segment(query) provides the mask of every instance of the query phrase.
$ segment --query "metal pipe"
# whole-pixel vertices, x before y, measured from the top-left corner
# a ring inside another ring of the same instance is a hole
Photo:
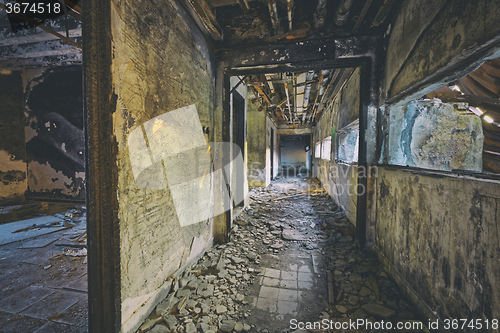
[[[325,19],[327,15],[327,11],[326,7],[327,1],[325,0],[318,0],[318,4],[314,13],[314,27],[317,29],[323,27],[325,23]]]
[[[351,7],[353,3],[353,0],[342,0],[342,1],[338,7],[334,18],[336,25],[340,26],[345,25],[347,21],[349,16]]]
[[[305,88],[303,102],[303,107],[305,110],[308,106],[308,102],[312,86],[312,84],[310,83],[305,86]],[[312,80],[314,76],[315,72],[314,70],[310,70],[307,74],[306,78],[306,82],[308,82]]]

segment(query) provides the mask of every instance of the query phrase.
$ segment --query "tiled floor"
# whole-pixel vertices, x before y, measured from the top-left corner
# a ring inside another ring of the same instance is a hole
[[[69,247],[65,246],[56,246],[56,244],[74,244],[76,237],[85,232],[85,222],[80,218],[72,222],[73,227],[42,228],[25,232],[12,233],[12,231],[30,225],[53,220],[58,218],[49,216],[29,220],[0,225],[0,333],[35,332],[40,333],[49,332],[54,333],[71,332],[80,333],[87,332],[88,303],[87,290],[87,271],[86,258],[61,255]],[[17,239],[11,239],[10,233],[16,235]]]
[[[260,288],[258,296],[255,301],[255,308],[280,315],[282,316],[287,315],[296,316],[300,307],[303,298],[308,292],[316,294],[316,291],[310,291],[313,286],[314,275],[308,265],[289,264],[288,270],[282,270],[271,268],[264,268],[261,277]]]

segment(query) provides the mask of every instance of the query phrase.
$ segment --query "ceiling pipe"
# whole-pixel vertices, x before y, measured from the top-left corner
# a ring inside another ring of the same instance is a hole
[[[309,98],[312,86],[312,84],[310,83],[305,86],[305,87],[303,103],[303,108],[304,110],[307,109],[308,105]],[[314,70],[310,70],[307,74],[306,78],[306,82],[309,82],[313,79],[315,72]]]
[[[340,26],[345,25],[347,21],[349,16],[351,7],[353,3],[353,0],[342,0],[342,1],[337,9],[334,19],[336,25]]]
[[[289,31],[292,31],[292,25],[293,7],[293,0],[287,0],[287,9],[288,15]]]
[[[318,4],[314,13],[314,26],[316,29],[320,28],[324,26],[327,13],[326,4],[327,6],[327,0],[318,0]]]

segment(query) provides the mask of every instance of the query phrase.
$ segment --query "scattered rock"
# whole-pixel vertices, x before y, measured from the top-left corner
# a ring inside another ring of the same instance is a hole
[[[218,305],[216,308],[216,313],[217,315],[221,315],[227,312],[227,308],[226,307],[222,305]]]
[[[396,314],[394,310],[390,309],[378,304],[364,304],[362,307],[366,312],[376,317],[381,318],[387,319],[395,315]]]

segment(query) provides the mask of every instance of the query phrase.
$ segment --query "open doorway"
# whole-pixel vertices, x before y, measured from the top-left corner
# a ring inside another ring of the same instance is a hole
[[[1,330],[7,332],[32,332],[36,331],[55,332],[71,331],[86,332],[88,328],[86,199],[85,126],[83,110],[81,11],[77,1],[73,1],[71,7],[63,8],[61,3],[55,4],[61,14],[38,15],[31,11],[22,17],[15,12],[7,14],[3,4],[0,8],[0,33],[3,37],[0,46],[0,130],[1,134],[0,147],[0,294]],[[41,22],[44,30],[34,27],[29,19]],[[45,8],[53,9],[54,1]]]

